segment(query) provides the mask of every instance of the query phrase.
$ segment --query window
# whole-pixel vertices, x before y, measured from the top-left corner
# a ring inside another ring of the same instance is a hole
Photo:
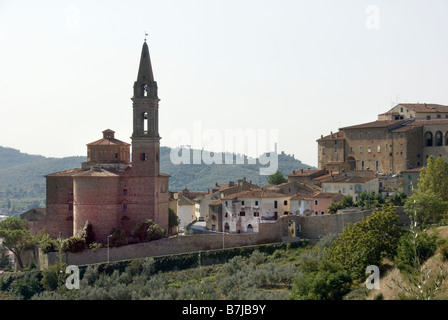
[[[127,201],[125,199],[122,203],[122,209],[123,211],[127,211],[128,207],[127,205]]]
[[[255,201],[255,206],[258,206],[258,200]]]
[[[425,133],[425,146],[433,146],[433,137],[432,132],[429,131]]]
[[[364,170],[365,164],[365,162],[363,161],[361,161],[361,170]]]
[[[337,145],[334,145],[334,153],[337,153],[338,152],[338,148]]]
[[[254,217],[259,217],[259,212],[254,212],[253,216],[254,214]]]
[[[127,189],[125,189],[127,188],[123,189],[123,195],[127,195]]]
[[[379,162],[377,159],[375,162],[375,166],[377,173],[379,170]]]
[[[353,139],[353,133],[350,133],[349,135],[349,139]]]
[[[437,115],[436,116],[437,119],[441,119],[441,115],[439,114]]]
[[[359,132],[359,139],[362,139],[363,137],[363,133],[361,132]]]
[[[350,153],[353,153],[354,151],[352,146],[350,146]]]
[[[342,193],[345,194],[346,193],[346,189],[345,186],[342,190]]]
[[[144,134],[148,133],[148,114],[149,113],[145,112],[143,113],[142,114],[142,125]]]
[[[367,135],[368,139],[371,139],[371,132],[367,132]]]
[[[68,205],[68,209],[69,211],[73,211],[73,202],[69,202]]]
[[[378,153],[381,152],[381,147],[379,144],[377,147],[377,151]]]
[[[243,206],[245,206],[245,201],[243,199],[241,202],[242,207]]]
[[[69,195],[73,195],[73,189],[69,189]]]
[[[322,150],[322,155],[325,155],[325,147],[322,147],[321,152]]]
[[[140,156],[140,160],[142,161],[146,161],[148,158],[146,153],[142,153]]]
[[[118,159],[119,155],[118,157],[118,153],[115,153],[115,159]]]
[[[359,152],[362,153],[363,152],[362,147],[363,146],[359,146]]]
[[[368,153],[371,153],[371,147],[372,146],[368,145]]]
[[[437,131],[435,135],[435,145],[438,146],[442,146],[443,144],[443,136],[441,131]]]
[[[240,214],[240,216],[245,216],[245,211],[241,211]]]
[[[427,115],[426,118],[426,120],[431,120],[431,116],[429,115]]]
[[[377,138],[380,139],[381,139],[381,133],[379,130],[377,133]]]
[[[284,202],[285,207],[287,205],[288,201],[286,199]]]
[[[277,208],[278,206],[278,202],[276,201],[274,201],[274,208]]]
[[[314,204],[317,205],[318,205],[318,200],[314,200]]]

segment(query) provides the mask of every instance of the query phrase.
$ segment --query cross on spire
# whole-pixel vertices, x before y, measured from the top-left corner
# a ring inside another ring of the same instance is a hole
[[[145,30],[145,36],[144,40],[146,43],[146,39],[148,38],[145,38],[149,35],[148,34]]]

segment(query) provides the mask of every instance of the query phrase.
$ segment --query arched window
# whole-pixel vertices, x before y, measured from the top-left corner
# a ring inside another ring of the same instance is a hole
[[[144,133],[145,134],[149,133],[148,132],[148,114],[149,113],[145,112],[143,113],[142,114],[142,125]]]
[[[253,228],[251,224],[250,223],[247,227],[247,233],[253,233]]]
[[[432,133],[428,131],[428,132],[425,133],[425,146],[433,146],[433,137]]]
[[[448,132],[446,132],[445,137],[445,145],[447,145],[448,147]]]
[[[435,146],[442,146],[443,144],[443,135],[441,131],[437,131],[435,135]]]

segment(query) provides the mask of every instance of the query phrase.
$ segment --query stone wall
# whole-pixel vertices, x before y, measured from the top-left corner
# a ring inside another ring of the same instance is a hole
[[[347,209],[335,215],[301,216],[292,215],[279,217],[277,223],[260,223],[260,233],[227,234],[219,233],[172,237],[150,242],[124,246],[110,249],[109,256],[110,261],[115,261],[147,257],[202,251],[281,242],[283,237],[291,238],[291,229],[295,229],[293,236],[308,239],[312,241],[332,233],[342,233],[344,229],[349,223],[353,224],[372,214],[373,210],[360,211]],[[95,251],[88,249],[81,253],[63,253],[62,258],[63,262],[70,265],[82,265],[103,262],[107,261],[108,253],[108,248],[102,248]],[[39,265],[43,268],[56,262],[59,258],[59,253],[52,253],[43,256]],[[396,211],[400,219],[398,225],[408,225],[409,220],[400,206]]]
[[[220,233],[195,235],[189,236],[178,236],[145,243],[136,244],[113,248],[109,249],[109,257],[110,261],[115,261],[155,256],[219,249],[254,245],[281,242],[281,235],[277,232],[271,232],[273,228],[268,228],[266,232],[247,234],[224,234]],[[103,262],[107,261],[108,252],[108,248],[102,248],[95,251],[89,249],[79,253],[64,253],[61,260],[68,265],[82,265]],[[44,268],[55,263],[59,258],[59,253],[49,253],[46,258],[46,261],[39,264]]]

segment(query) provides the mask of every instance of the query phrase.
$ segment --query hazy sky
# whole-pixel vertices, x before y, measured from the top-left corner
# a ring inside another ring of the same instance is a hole
[[[137,76],[141,47],[147,30],[154,75],[159,87],[161,145],[176,146],[179,142],[171,138],[178,131],[190,132],[193,140],[195,130],[214,130],[225,139],[225,130],[247,130],[258,133],[257,139],[261,141],[259,130],[278,130],[278,148],[310,165],[317,165],[317,138],[341,127],[376,120],[378,114],[386,111],[399,102],[448,104],[448,0],[417,1],[413,0],[323,0],[319,1],[285,0],[254,0],[60,1],[0,1],[0,145],[19,149],[23,152],[58,157],[86,154],[86,144],[102,137],[101,132],[108,128],[115,130],[117,139],[129,142],[132,131],[132,88]]]

